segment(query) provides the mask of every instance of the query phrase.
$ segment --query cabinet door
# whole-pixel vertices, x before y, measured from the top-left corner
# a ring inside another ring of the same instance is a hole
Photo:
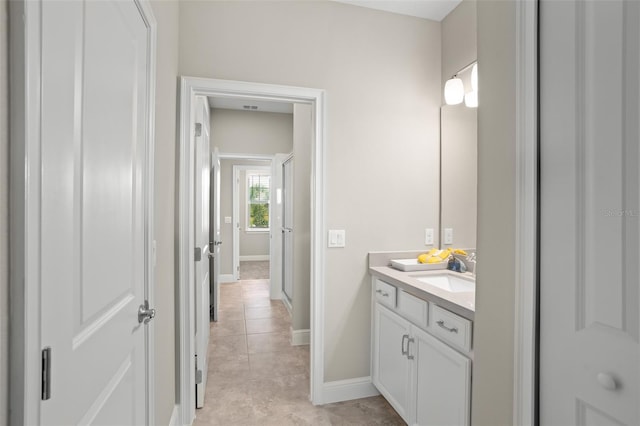
[[[408,358],[403,352],[407,348],[410,331],[410,323],[376,302],[375,307],[373,383],[400,415],[407,421],[409,410],[410,381],[409,380],[410,366]]]
[[[423,426],[441,426],[450,425],[455,426],[470,425],[470,411],[471,361],[467,358],[443,343],[413,326],[411,335],[414,339],[411,343],[409,350],[410,355],[414,357],[414,372],[415,406],[415,424]]]

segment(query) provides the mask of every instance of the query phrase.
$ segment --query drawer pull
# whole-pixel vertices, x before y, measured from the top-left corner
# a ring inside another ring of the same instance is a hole
[[[388,297],[389,295],[389,293],[385,292],[381,291],[383,290],[378,289],[377,291],[376,289],[376,293],[378,293],[382,295],[384,297]]]
[[[455,327],[451,328],[447,327],[444,322],[443,320],[440,320],[436,322],[440,327],[450,332],[457,333],[458,333],[458,328]]]
[[[407,350],[405,350],[405,339],[409,339],[409,335],[408,334],[404,334],[402,337],[401,346],[401,354],[403,355],[407,355],[408,353],[408,342],[407,345]]]

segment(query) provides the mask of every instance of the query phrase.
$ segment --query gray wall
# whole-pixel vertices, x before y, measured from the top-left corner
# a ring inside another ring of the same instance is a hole
[[[232,217],[233,211],[233,165],[240,165],[265,166],[270,166],[270,162],[266,161],[259,161],[232,159],[221,159],[220,194],[221,232],[221,239],[223,243],[220,249],[220,274],[233,274],[233,224],[228,224],[224,223],[224,216]],[[244,244],[250,245],[249,251],[264,251],[260,254],[269,254],[269,233],[263,234],[259,233],[257,242],[250,241]],[[241,212],[241,227],[243,230],[239,232],[241,237],[245,234],[243,217]],[[243,247],[242,241],[240,247],[241,251]],[[266,238],[266,242],[259,241]]]
[[[310,326],[310,283],[311,203],[310,191],[311,185],[311,148],[313,140],[312,117],[312,109],[310,105],[294,104],[294,124],[293,149],[294,153],[293,174],[293,226],[294,230],[293,237],[293,304],[292,326],[293,330],[308,330]]]
[[[442,22],[442,86],[454,74],[465,66],[472,62],[477,60],[477,7],[476,0],[463,0]],[[463,80],[467,89],[467,74]]]
[[[472,424],[478,426],[512,425],[513,396],[514,308],[516,275],[514,266],[515,240],[515,163],[515,118],[515,39],[515,2],[508,1],[482,0],[478,2],[478,59],[482,67],[479,73],[478,146],[478,245],[479,259],[477,276],[476,305],[474,332],[474,366]],[[495,256],[483,256],[483,253],[501,253]]]
[[[7,424],[8,418],[8,291],[8,166],[8,142],[9,138],[8,127],[8,22],[8,0],[0,0],[0,424]]]
[[[224,154],[271,155],[278,153],[290,153],[293,148],[293,114],[229,110],[213,108],[211,112],[211,146],[218,148],[219,152]],[[232,165],[269,165],[269,163],[226,159],[221,161],[221,236],[222,240],[220,266],[222,274],[231,274],[233,266],[233,224],[224,224],[224,216],[232,216],[233,211],[232,196],[233,191],[232,170]],[[268,234],[253,234],[240,243],[241,254],[246,249],[245,255],[256,254],[269,254],[269,243]],[[241,231],[241,238],[246,236],[246,232]],[[241,218],[241,229],[245,227]]]
[[[289,114],[218,109],[214,108],[211,114],[211,147],[218,147],[220,153],[264,154],[271,155],[275,153],[290,153],[292,148],[293,115]]]
[[[403,250],[424,247],[424,229],[438,227],[439,157],[439,109],[441,101],[440,23],[332,2],[284,2],[258,1],[236,2],[208,2],[180,1],[180,72],[185,75],[319,88],[327,91],[326,203],[326,224],[329,229],[346,229],[346,248],[327,250],[325,269],[325,377],[318,380],[330,381],[370,375],[370,279],[367,269],[367,253],[372,250]]]
[[[153,0],[152,4],[153,12],[158,24],[155,135],[155,236],[157,247],[157,260],[155,272],[155,306],[157,313],[155,321],[155,424],[168,424],[176,401],[176,359],[175,314],[176,289],[175,282],[175,218],[176,109],[178,57],[178,3],[159,0]]]

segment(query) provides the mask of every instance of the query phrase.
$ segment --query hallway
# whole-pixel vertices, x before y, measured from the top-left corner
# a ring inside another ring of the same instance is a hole
[[[290,316],[281,302],[269,300],[269,280],[260,279],[221,284],[220,321],[211,324],[209,352],[209,371],[206,394],[205,407],[197,410],[194,425],[403,425],[402,420],[381,396],[314,407],[308,400],[309,388],[309,346],[292,347],[289,343]]]

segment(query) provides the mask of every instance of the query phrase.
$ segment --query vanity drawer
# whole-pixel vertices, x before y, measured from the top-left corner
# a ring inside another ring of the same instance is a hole
[[[379,280],[376,280],[375,290],[376,296],[376,300],[381,303],[395,309],[396,305],[396,287]]]
[[[472,322],[438,306],[431,304],[429,328],[433,334],[456,347],[467,352],[471,351]]]
[[[427,328],[428,310],[428,303],[402,290],[398,290],[397,303],[397,309],[399,313],[417,325],[423,328]]]

